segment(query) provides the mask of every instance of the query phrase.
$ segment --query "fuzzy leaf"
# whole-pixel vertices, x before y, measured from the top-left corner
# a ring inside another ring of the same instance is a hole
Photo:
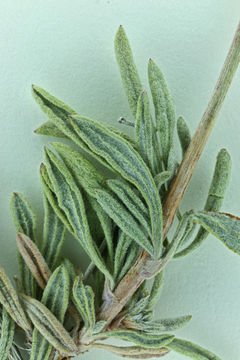
[[[44,194],[44,221],[43,242],[42,253],[50,269],[53,271],[57,265],[59,261],[59,257],[62,247],[64,241],[65,231],[65,227],[50,204],[46,196]]]
[[[68,305],[69,297],[69,289],[70,291],[69,282],[69,276],[64,266],[59,266],[54,272],[51,277],[43,293],[42,299],[41,301],[62,324],[63,322],[65,313]],[[35,327],[33,334],[33,343],[31,352],[31,356],[30,360],[48,360],[52,351],[52,346],[47,340],[41,332]]]
[[[115,52],[124,88],[128,101],[131,111],[134,117],[136,116],[138,98],[142,90],[142,86],[133,57],[129,42],[127,38],[126,34],[122,26],[120,26],[117,32],[115,39]]]
[[[35,327],[48,342],[59,351],[65,354],[77,354],[77,348],[73,340],[60,322],[45,305],[35,299],[25,296],[24,295],[24,300],[27,312],[33,323]]]
[[[93,329],[93,334],[96,334],[102,331],[104,328],[106,324],[106,321],[102,320],[98,321],[97,321],[94,326]]]
[[[168,346],[166,347],[180,354],[182,354],[191,358],[191,359],[198,360],[222,360],[217,356],[215,355],[211,352],[203,348],[188,341],[183,340],[176,338],[169,344],[165,346]]]
[[[153,335],[142,333],[138,331],[132,330],[113,330],[111,331],[103,332],[99,334],[94,335],[94,339],[101,338],[112,338],[110,337],[118,338],[134,343],[144,348],[159,348],[168,344],[175,338],[173,337],[175,336],[166,334],[160,335]]]
[[[163,284],[163,270],[156,275],[154,279],[149,297],[148,302],[147,308],[150,309],[154,309],[154,308],[158,301],[162,290]]]
[[[36,243],[36,217],[31,206],[29,202],[22,194],[18,193],[13,193],[11,200],[11,209],[13,218],[17,231],[23,233],[31,238]],[[19,258],[19,263],[20,277],[23,290],[26,295],[34,296],[36,292],[36,283],[30,271],[19,253],[18,260]]]
[[[173,140],[173,135],[175,124],[175,112],[173,104],[170,96],[168,90],[165,80],[162,73],[155,63],[150,58],[148,66],[148,74],[149,82],[153,100],[155,111],[156,125],[159,132],[161,143],[163,161],[166,167],[169,153]]]
[[[3,306],[2,313],[1,333],[0,348],[0,360],[5,360],[9,359],[9,352],[13,343],[14,336],[15,324],[14,322],[7,312]]]
[[[94,294],[90,286],[85,286],[82,281],[82,280],[79,275],[75,280],[74,282],[73,289],[73,294],[74,302],[78,310],[82,317],[86,327],[92,329],[94,328],[95,322],[95,317],[94,298]]]
[[[15,322],[26,331],[30,331],[31,330],[31,326],[29,322],[19,301],[18,296],[10,281],[2,267],[0,267],[0,303],[4,306],[6,310]]]
[[[120,234],[118,238],[117,245],[115,252],[114,265],[114,278],[116,279],[123,265],[126,254],[129,249],[130,246],[133,241],[130,237],[125,234],[124,232],[120,231]]]
[[[98,202],[102,207],[109,217],[111,217],[114,221],[120,228],[124,232],[135,241],[143,248],[153,256],[153,249],[151,244],[138,223],[121,202],[116,199],[111,193],[102,189],[96,189],[96,197]]]
[[[206,211],[211,211],[216,212],[220,210],[222,205],[225,194],[229,183],[231,172],[231,159],[229,153],[225,149],[221,149],[217,157],[213,178],[210,187],[208,194],[207,200],[204,209]],[[198,248],[206,239],[209,233],[207,230],[201,227],[193,241],[185,248],[177,253],[175,256],[178,257],[184,256]]]
[[[68,136],[67,136],[60,130],[58,128],[52,121],[48,121],[44,123],[38,128],[34,131],[34,132],[39,135],[43,135],[55,137],[60,138],[68,138]]]
[[[153,134],[154,130],[151,116],[150,112],[149,103],[148,97],[145,91],[140,94],[140,95],[138,100],[136,118],[135,133],[136,141],[139,147],[139,151],[142,157],[148,166],[154,171],[154,157],[153,138]]]
[[[103,272],[110,281],[113,281],[112,277],[107,269],[98,249],[92,238],[89,227],[82,195],[72,176],[61,161],[48,149],[46,149],[45,156],[46,167],[48,172],[49,177],[54,187],[54,192],[60,207],[64,213],[74,231],[75,236],[81,244],[84,249],[98,268]]]
[[[157,320],[152,322],[140,321],[137,322],[141,330],[141,331],[149,333],[156,334],[161,333],[167,331],[171,331],[176,330],[183,327],[188,324],[192,317],[191,315],[186,315],[188,316],[183,316],[175,318],[163,319]]]
[[[179,117],[177,121],[177,131],[178,135],[182,150],[182,155],[183,157],[191,141],[191,137],[189,129],[186,122],[183,117]]]
[[[170,350],[167,350],[169,349],[163,347],[158,349],[149,349],[143,348],[139,346],[128,346],[120,347],[106,344],[102,344],[96,343],[92,346],[95,348],[102,349],[110,352],[114,354],[125,358],[140,359],[148,359],[153,358],[162,357],[168,354]]]
[[[135,262],[140,255],[141,251],[141,249],[138,245],[137,243],[133,242],[130,247],[130,249],[127,253],[125,257],[123,265],[117,275],[116,281],[117,283],[120,282],[120,281],[130,268]]]
[[[107,184],[110,189],[116,194],[126,207],[139,222],[146,229],[147,233],[151,236],[151,227],[149,215],[148,210],[143,202],[140,198],[132,189],[128,183],[122,180],[113,179],[115,180],[110,179],[112,180],[107,180]]]
[[[50,277],[51,273],[44,259],[36,245],[32,242],[30,238],[24,234],[18,233],[17,238],[17,245],[20,252],[25,262],[36,280],[42,289],[44,289]]]
[[[170,171],[164,171],[160,173],[155,176],[154,179],[156,186],[158,189],[159,191],[161,187],[161,186],[167,182],[171,177],[172,176],[172,172]]]
[[[119,172],[121,176],[136,186],[144,198],[149,207],[152,227],[152,240],[155,250],[155,256],[158,258],[162,244],[162,209],[160,199],[154,181],[148,168],[137,152],[133,149],[131,145],[121,138],[107,129],[107,128],[89,119],[78,116],[71,119],[72,123],[78,134],[86,143],[93,152],[96,153],[108,162],[115,171]]]

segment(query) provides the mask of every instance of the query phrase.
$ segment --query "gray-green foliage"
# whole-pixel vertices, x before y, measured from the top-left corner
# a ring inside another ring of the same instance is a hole
[[[240,255],[240,219],[229,214],[219,212],[229,181],[231,166],[230,156],[224,148],[219,153],[204,210],[187,211],[180,219],[172,238],[164,239],[162,205],[168,190],[179,166],[173,141],[176,115],[173,103],[162,72],[151,58],[148,64],[148,77],[155,114],[151,115],[151,105],[146,92],[143,88],[124,29],[121,25],[115,37],[115,52],[124,88],[134,121],[121,121],[134,127],[134,139],[115,128],[80,115],[76,111],[41,88],[34,85],[32,90],[34,98],[49,119],[34,132],[38,134],[56,137],[72,143],[68,145],[57,141],[51,144],[57,155],[46,147],[44,163],[40,169],[40,178],[43,186],[44,208],[44,221],[42,241],[36,239],[36,217],[28,200],[19,193],[14,193],[11,202],[11,206],[14,222],[18,232],[17,243],[22,256],[20,260],[20,281],[16,284],[21,298],[0,266],[0,301],[3,307],[1,329],[0,360],[7,360],[9,351],[14,354],[13,340],[15,323],[25,331],[27,343],[31,345],[31,360],[58,360],[66,355],[72,357],[93,347],[106,350],[123,357],[140,358],[163,357],[171,350],[196,360],[220,360],[217,356],[199,346],[163,332],[177,330],[192,320],[190,315],[167,319],[153,320],[153,312],[162,290],[163,280],[163,269],[172,258],[188,254],[202,243],[210,232],[230,249]],[[84,275],[69,260],[60,257],[66,230],[78,240],[91,261]],[[131,272],[142,277],[139,286],[130,299],[125,292],[122,298],[116,296]],[[184,119],[180,116],[177,121],[177,130],[183,157],[191,141],[189,129]],[[101,317],[101,312],[105,305],[114,304],[121,308],[109,326],[108,321]],[[121,339],[137,345],[124,347],[103,344],[98,342],[107,338]],[[146,259],[140,273],[136,273],[135,263],[142,260],[145,255]],[[188,243],[196,225],[201,227],[193,240]],[[126,296],[125,308],[120,306]],[[97,235],[93,232],[95,224]]]

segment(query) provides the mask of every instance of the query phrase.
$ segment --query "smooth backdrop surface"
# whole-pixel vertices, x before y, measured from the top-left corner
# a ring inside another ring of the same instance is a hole
[[[39,216],[39,225],[42,220],[41,188],[38,173],[43,146],[51,140],[34,135],[32,131],[46,119],[32,99],[30,88],[32,83],[41,86],[71,105],[81,113],[100,121],[113,125],[121,115],[131,118],[122,88],[113,49],[113,41],[118,25],[123,24],[130,40],[140,74],[147,90],[147,61],[151,56],[164,72],[176,106],[177,115],[183,115],[189,123],[192,133],[196,127],[206,106],[231,42],[240,14],[240,4],[238,0],[98,0],[47,0],[5,0],[0,2],[0,133],[1,137],[0,164],[0,250],[0,262],[11,276],[17,272],[15,230],[11,220],[9,202],[12,191],[20,191],[29,198]],[[165,285],[156,315],[164,317],[192,314],[193,318],[189,326],[177,332],[178,336],[194,341],[214,351],[224,360],[240,360],[240,257],[230,252],[216,239],[209,237],[207,242],[193,254],[180,260],[173,261],[168,265],[165,276]],[[240,126],[240,72],[238,70],[216,125],[181,205],[182,210],[193,208],[199,209],[203,207],[210,182],[217,152],[222,147],[226,147],[232,155],[233,167],[231,183],[224,203],[223,210],[240,216],[240,154],[239,150]],[[77,256],[76,251],[80,247],[70,240],[63,251],[84,267],[87,263],[84,255]],[[114,359],[118,357],[99,351],[93,351],[83,355],[82,359]],[[171,353],[166,360],[183,360],[182,356]]]

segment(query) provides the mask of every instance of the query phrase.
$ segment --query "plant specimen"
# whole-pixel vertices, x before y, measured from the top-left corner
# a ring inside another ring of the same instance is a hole
[[[49,119],[34,132],[66,140],[53,143],[44,149],[44,160],[40,168],[45,216],[41,240],[36,235],[36,217],[28,200],[22,194],[14,193],[11,202],[12,213],[17,230],[17,244],[19,252],[20,278],[16,280],[16,291],[2,267],[0,269],[0,300],[2,308],[0,359],[22,359],[18,346],[14,340],[14,331],[20,330],[24,332],[30,360],[69,359],[95,348],[108,351],[121,357],[146,359],[166,356],[172,351],[200,360],[220,360],[218,356],[200,346],[176,337],[174,331],[191,321],[190,315],[175,318],[154,320],[153,313],[161,291],[163,282],[163,270],[170,260],[187,255],[200,246],[210,233],[219,239],[231,250],[240,254],[240,218],[219,211],[228,185],[231,168],[231,157],[225,149],[220,150],[204,210],[180,212],[179,205],[209,135],[238,65],[240,57],[240,25],[236,33],[213,95],[192,140],[185,119],[176,117],[174,107],[165,80],[158,66],[150,58],[148,66],[148,77],[156,117],[151,115],[149,95],[143,89],[124,29],[120,26],[115,39],[115,50],[125,91],[134,120],[134,123],[121,117],[119,122],[134,127],[135,139],[112,127],[104,125],[83,116],[38,86],[32,88],[34,98]],[[70,233],[80,244],[90,261],[86,271],[76,269],[69,259],[63,257],[61,250],[66,234]],[[175,124],[182,149],[182,161],[179,165],[175,155],[173,139]],[[108,338],[122,339],[129,343],[125,346],[109,345],[103,341]],[[166,235],[176,214],[179,222],[171,239]],[[198,227],[197,235],[192,231]]]

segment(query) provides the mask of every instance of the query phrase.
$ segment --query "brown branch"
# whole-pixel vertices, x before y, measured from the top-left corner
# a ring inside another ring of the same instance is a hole
[[[164,225],[164,238],[169,229],[194,171],[214,124],[237,68],[240,60],[240,24],[239,24],[229,51],[212,96],[210,101],[186,153],[175,178],[168,193],[163,207]],[[103,304],[100,312],[98,318],[106,321],[108,326],[116,316],[117,316],[144,280],[143,271],[149,256],[144,250],[143,252],[132,268],[128,272],[118,285],[114,293],[115,297],[110,302],[106,301]]]

